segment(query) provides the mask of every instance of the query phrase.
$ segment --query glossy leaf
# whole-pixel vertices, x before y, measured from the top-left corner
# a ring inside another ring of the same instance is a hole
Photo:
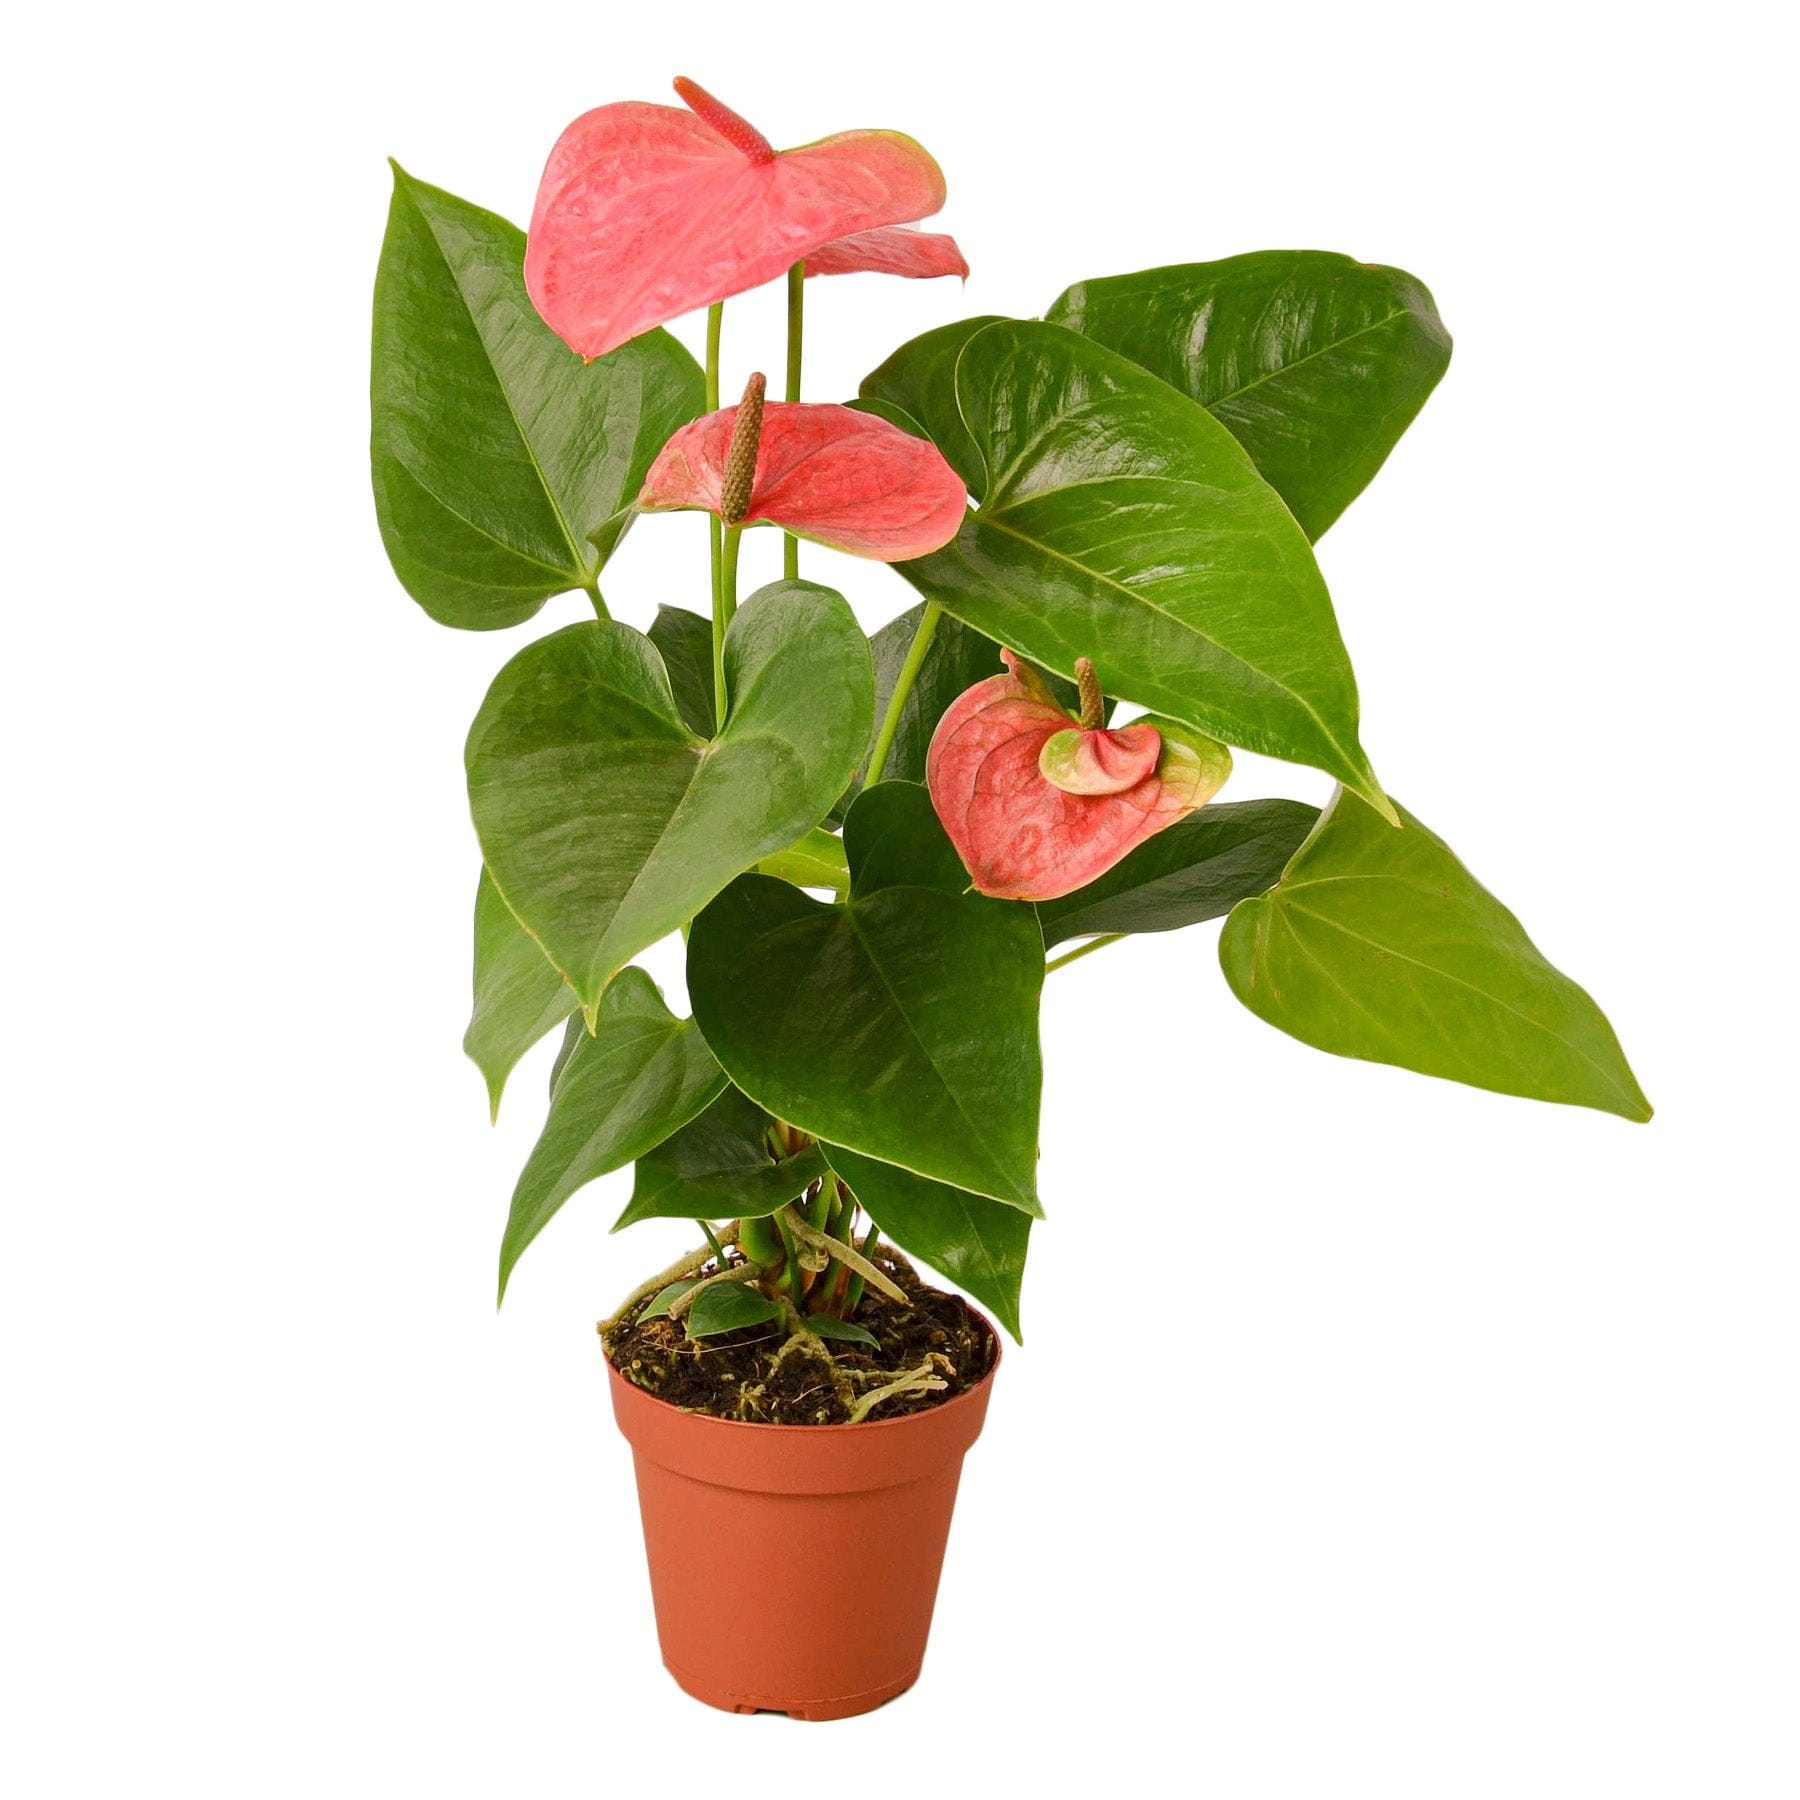
[[[549,1081],[549,1090],[552,1095],[564,1069],[578,1047],[589,1035],[584,1017],[577,1011],[568,1018],[565,1025],[563,1038],[552,1064]]]
[[[1040,1065],[1036,1028],[1043,942],[1030,910],[939,887],[899,883],[960,877],[923,789],[885,782],[861,795],[845,824],[852,888],[847,905],[821,905],[791,886],[754,874],[737,880],[695,920],[689,939],[688,990],[708,1042],[735,1082],[766,1108],[803,1131],[1034,1212]]]
[[[661,660],[648,638],[613,620],[582,622],[528,645],[497,676],[471,730],[466,752],[471,808],[487,866],[507,905],[538,939],[591,1015],[609,979],[629,959],[689,919],[740,870],[791,844],[823,818],[853,772],[872,728],[872,671],[867,643],[842,597],[809,583],[776,583],[749,598],[726,634],[725,661],[732,708],[724,733],[707,743],[680,719]]]
[[[1234,907],[1220,940],[1220,960],[1233,991],[1260,1018],[1318,1048],[1530,1098],[1587,1106],[1642,1121],[1651,1111],[1609,1023],[1589,995],[1545,960],[1512,914],[1472,878],[1443,842],[1402,809],[1403,830],[1393,830],[1352,796],[1340,792],[1271,892]]]
[[[806,1316],[805,1327],[815,1335],[828,1340],[854,1343],[879,1349],[879,1339],[864,1327],[828,1314]]]
[[[1358,737],[1357,689],[1323,580],[1302,531],[1229,433],[1202,408],[1125,359],[1067,330],[1044,324],[1002,322],[972,334],[954,365],[957,411],[986,469],[982,503],[944,550],[900,567],[917,589],[994,639],[1066,675],[1090,656],[1105,689],[1232,744],[1318,767],[1386,806]]]
[[[806,258],[805,277],[871,272],[911,279],[927,279],[953,275],[966,279],[970,269],[953,237],[892,226],[849,235],[825,245]]]
[[[500,1295],[520,1255],[573,1193],[589,1182],[644,1155],[696,1117],[725,1090],[726,1080],[692,1020],[675,1019],[645,971],[633,967],[622,972],[603,995],[594,1035],[582,1037],[564,1065],[553,1090],[548,1119],[515,1188],[500,1256]]]
[[[812,1145],[797,1155],[777,1162],[767,1146],[771,1117],[735,1087],[727,1086],[699,1116],[638,1159],[632,1198],[613,1226],[614,1231],[648,1218],[761,1217],[779,1210],[827,1172],[822,1152]]]
[[[987,474],[984,458],[958,408],[954,373],[963,350],[974,336],[989,326],[1009,323],[998,315],[982,315],[942,326],[915,337],[861,382],[858,403],[934,442],[962,478],[969,493],[978,501],[984,498]]]
[[[741,1282],[721,1282],[705,1288],[697,1297],[683,1319],[689,1339],[697,1339],[764,1324],[782,1317],[780,1307],[754,1288]]]
[[[758,872],[780,878],[798,886],[833,890],[842,895],[849,888],[845,850],[841,839],[820,828],[815,828],[785,850],[760,860],[756,866]]]
[[[545,954],[513,916],[484,868],[478,883],[474,927],[473,1012],[462,1043],[466,1053],[482,1071],[488,1091],[491,1117],[497,1115],[506,1079],[520,1058],[578,1006],[575,994]]]
[[[1032,1219],[1020,1210],[841,1147],[825,1147],[831,1165],[886,1236],[908,1254],[930,1265],[992,1310],[1015,1340],[1020,1339],[1020,1292]]]
[[[942,547],[958,532],[965,506],[962,480],[932,444],[883,419],[844,406],[769,402],[761,406],[761,434],[745,524],[767,523],[850,554],[892,563]],[[735,406],[705,416],[677,431],[652,464],[637,503],[641,511],[703,509],[721,515],[724,473],[740,409]]]
[[[954,701],[977,681],[1001,672],[1000,646],[952,616],[943,614],[901,708],[882,778],[917,783],[925,781],[927,751],[938,721]],[[911,608],[875,633],[871,640],[875,669],[875,719],[883,720],[924,614],[922,603]],[[1056,699],[1066,710],[1078,710],[1079,700],[1074,683],[1039,669]],[[863,783],[861,770],[832,816],[840,820]]]
[[[1452,345],[1427,288],[1405,272],[1319,251],[1264,252],[1078,283],[1058,298],[1046,317],[1121,353],[1204,405],[1238,440],[1315,541],[1369,482],[1445,371]]]
[[[639,1322],[666,1316],[676,1299],[696,1284],[697,1277],[681,1278],[659,1291],[639,1315]]]
[[[703,738],[711,738],[715,727],[715,703],[710,620],[686,610],[661,604],[647,634],[661,655],[678,710],[691,731]]]
[[[678,87],[695,111],[631,102],[599,107],[571,123],[550,153],[532,216],[524,274],[532,299],[552,328],[578,353],[595,358],[674,318],[782,276],[791,265],[843,236],[923,219],[941,208],[945,195],[942,172],[918,143],[895,131],[853,131],[777,155],[760,134],[690,82]]]
[[[1047,947],[1075,938],[1100,934],[1166,931],[1225,916],[1236,903],[1271,888],[1318,818],[1318,808],[1287,800],[1265,799],[1233,804],[1214,804],[1158,834],[1092,883],[1036,907]]]
[[[504,219],[409,176],[396,165],[394,191],[376,284],[372,386],[372,469],[379,522],[391,561],[406,590],[437,621],[469,629],[496,629],[526,620],[552,595],[592,583],[634,516],[632,504],[658,448],[705,404],[703,374],[688,352],[666,333],[655,333],[600,363],[586,367],[538,318],[522,283],[524,236]]]
[[[1222,745],[1210,744],[1204,760],[1192,746],[1166,739],[1153,723],[1141,721],[1116,729],[1082,729],[1035,674],[1007,651],[1008,670],[978,683],[952,705],[936,728],[928,754],[927,781],[937,814],[979,892],[1010,900],[1050,900],[1093,881],[1136,847],[1203,804],[1227,777],[1232,761]]]

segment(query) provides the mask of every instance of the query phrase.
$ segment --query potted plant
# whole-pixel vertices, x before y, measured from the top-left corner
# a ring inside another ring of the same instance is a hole
[[[1261,253],[1076,283],[1038,319],[969,318],[924,334],[880,363],[849,406],[801,400],[805,281],[834,273],[967,274],[954,240],[912,228],[944,203],[943,176],[920,145],[894,132],[854,131],[785,153],[699,87],[676,82],[684,107],[607,104],[575,121],[552,149],[528,232],[398,170],[375,294],[372,458],[379,525],[400,582],[433,619],[473,631],[523,624],[554,594],[583,589],[596,615],[527,643],[498,673],[468,735],[465,772],[480,853],[470,1051],[497,1107],[510,1069],[560,1025],[547,1123],[512,1195],[499,1283],[573,1193],[602,1174],[636,1165],[621,1220],[694,1219],[705,1242],[636,1289],[601,1326],[616,1414],[634,1450],[665,1661],[687,1689],[717,1705],[832,1717],[878,1705],[917,1676],[962,1456],[980,1429],[1000,1349],[987,1319],[919,1277],[914,1258],[980,1300],[1014,1337],[1037,1188],[1038,996],[1046,975],[1122,936],[1220,919],[1224,978],[1251,1011],[1311,1045],[1508,1093],[1648,1119],[1650,1110],[1600,1009],[1380,781],[1360,743],[1356,683],[1311,546],[1371,478],[1447,367],[1451,343],[1425,287],[1406,273],[1322,252]],[[613,617],[599,584],[613,550],[639,516],[686,507],[711,514],[710,583],[639,630]],[[725,299],[774,279],[787,283],[785,390],[721,407],[717,369]],[[870,638],[800,542],[892,564],[921,603]],[[1339,785],[1323,811],[1288,799],[1217,803],[1234,745],[1326,771]],[[785,532],[783,578],[739,600],[741,534],[761,525]],[[681,932],[692,1017],[677,1017],[635,958]],[[663,328],[707,308],[703,365]],[[721,1547],[755,1580],[713,1580]]]

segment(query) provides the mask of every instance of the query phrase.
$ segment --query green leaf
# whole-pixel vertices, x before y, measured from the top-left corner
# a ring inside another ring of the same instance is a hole
[[[1060,326],[1003,322],[971,335],[955,366],[958,411],[989,472],[983,502],[945,549],[897,567],[922,593],[995,640],[1067,676],[1081,655],[1091,657],[1105,689],[1230,743],[1324,769],[1381,807],[1386,803],[1358,738],[1357,689],[1324,583],[1302,531],[1235,440],[1202,408],[1122,357]]]
[[[1372,478],[1447,368],[1452,345],[1427,288],[1408,273],[1329,252],[1282,250],[1081,282],[1060,295],[1046,317],[1119,352],[1204,405],[1237,439],[1315,541]]]
[[[710,620],[686,610],[661,604],[647,634],[662,657],[674,697],[683,720],[697,736],[711,738],[715,724],[715,705]]]
[[[875,1348],[880,1348],[878,1338],[864,1327],[828,1314],[808,1315],[803,1321],[807,1330],[824,1339],[855,1343]]]
[[[752,1287],[736,1282],[720,1282],[700,1292],[684,1318],[689,1339],[698,1339],[769,1322],[781,1316],[781,1308]]]
[[[998,644],[949,614],[942,615],[902,708],[882,778],[923,783],[929,744],[938,722],[951,703],[976,682],[1004,672]],[[875,633],[871,641],[875,670],[875,719],[883,720],[925,610],[923,603],[912,608]],[[1040,669],[1057,699],[1070,713],[1079,713],[1079,694],[1075,683]],[[840,820],[861,788],[862,771],[833,813]]]
[[[578,1012],[567,1020],[562,1041],[559,1047],[550,1072],[549,1088],[552,1095],[564,1069],[577,1048],[589,1035],[584,1018]]]
[[[526,1051],[577,1008],[576,996],[538,945],[511,914],[484,867],[479,881],[475,908],[473,1008],[462,1048],[484,1074],[492,1117],[496,1117],[507,1076]]]
[[[1611,1027],[1589,995],[1544,959],[1511,913],[1475,881],[1443,842],[1402,809],[1402,830],[1392,830],[1351,795],[1340,793],[1271,893],[1236,905],[1221,936],[1220,957],[1229,984],[1250,1010],[1295,1038],[1331,1053],[1392,1064],[1495,1091],[1609,1111],[1641,1122],[1652,1113]]]
[[[588,365],[541,322],[523,287],[524,233],[498,216],[415,179],[394,165],[395,184],[375,289],[372,384],[372,471],[380,528],[395,571],[411,596],[440,623],[490,630],[524,621],[551,595],[592,583],[629,524],[649,463],[670,435],[704,406],[704,377],[691,356],[663,330],[653,331]]]
[[[689,919],[738,872],[793,843],[824,817],[850,777],[869,737],[873,676],[867,643],[843,598],[827,589],[796,581],[768,586],[743,604],[726,635],[725,664],[733,705],[724,733],[707,743],[680,718],[661,659],[649,638],[615,621],[584,621],[528,645],[496,677],[470,732],[466,753],[471,808],[487,866],[506,903],[541,943],[591,1016],[608,981],[632,957]]]
[[[1263,799],[1241,803],[1211,805],[1161,831],[1096,880],[1062,898],[1038,903],[1037,909],[1047,948],[1076,937],[1110,933],[1167,931],[1226,915],[1235,904],[1272,886],[1319,817],[1317,808],[1282,799]]]
[[[649,975],[632,967],[622,972],[604,994],[594,1035],[583,1034],[555,1081],[547,1122],[515,1186],[500,1257],[500,1297],[520,1256],[565,1202],[581,1186],[644,1155],[698,1115],[724,1090],[726,1081],[694,1022],[673,1017]]]
[[[827,1172],[823,1153],[814,1145],[779,1163],[772,1158],[765,1137],[772,1118],[735,1087],[727,1086],[703,1113],[638,1159],[632,1198],[613,1226],[614,1231],[649,1218],[744,1218],[770,1215],[801,1195]]]
[[[934,442],[978,501],[983,495],[987,471],[983,456],[959,413],[955,381],[956,364],[970,339],[989,325],[1009,323],[996,315],[983,315],[942,326],[914,338],[862,381],[859,392],[859,406]]]
[[[1032,1220],[1020,1210],[840,1147],[826,1146],[831,1166],[886,1236],[908,1254],[930,1265],[992,1309],[1015,1341],[1020,1341],[1020,1292]]]
[[[738,1086],[771,1112],[806,1132],[1034,1212],[1040,1070],[1036,1005],[1043,974],[1042,938],[1030,908],[963,893],[967,881],[921,787],[885,781],[858,798],[845,827],[852,896],[844,905],[822,905],[791,886],[756,874],[739,878],[694,921],[688,945],[688,991],[709,1043]]]
[[[657,1293],[639,1316],[640,1322],[666,1315],[676,1299],[693,1286],[698,1278],[690,1277],[677,1280]]]
[[[798,886],[831,889],[841,894],[848,889],[848,874],[844,847],[840,838],[821,828],[816,827],[785,850],[759,860],[756,866],[758,872],[777,877]]]

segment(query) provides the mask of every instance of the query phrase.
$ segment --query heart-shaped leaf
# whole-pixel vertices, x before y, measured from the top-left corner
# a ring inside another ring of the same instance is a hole
[[[1233,908],[1221,937],[1219,955],[1230,986],[1250,1010],[1295,1038],[1331,1053],[1392,1064],[1495,1091],[1605,1110],[1642,1122],[1651,1112],[1609,1023],[1589,995],[1542,957],[1514,916],[1470,875],[1444,843],[1402,809],[1402,830],[1393,830],[1354,797],[1340,792],[1273,890]]]
[[[398,166],[375,294],[371,457],[378,516],[390,560],[407,591],[435,620],[466,629],[495,629],[529,619],[550,595],[589,586],[634,517],[632,505],[653,457],[672,432],[704,406],[704,377],[688,351],[665,333],[650,334],[615,356],[587,367],[540,319],[526,295],[522,272],[525,236],[508,221],[407,175]]]
[[[677,87],[693,111],[633,102],[602,106],[567,127],[550,154],[532,216],[524,273],[532,298],[551,327],[583,356],[597,357],[678,316],[768,282],[831,241],[880,227],[914,222],[940,210],[946,194],[941,170],[918,143],[895,131],[852,131],[778,154],[759,133],[691,82]]]
[[[520,1057],[574,1010],[578,1003],[574,993],[534,939],[517,922],[484,868],[478,884],[474,933],[473,1009],[462,1047],[483,1073],[489,1095],[491,1116],[496,1118],[506,1079]]]
[[[522,650],[497,676],[472,727],[466,751],[471,808],[487,866],[503,898],[570,983],[591,1018],[607,982],[630,958],[688,920],[739,871],[794,842],[824,817],[855,769],[872,725],[872,670],[867,642],[841,595],[795,581],[763,588],[740,608],[726,637],[724,663],[733,706],[724,732],[704,741],[681,720],[657,649],[641,634],[615,621],[587,621],[549,635]]]
[[[754,1218],[773,1213],[801,1195],[828,1171],[822,1152],[812,1144],[793,1157],[777,1160],[769,1149],[768,1131],[773,1119],[735,1087],[727,1086],[701,1114],[638,1159],[631,1200],[612,1228],[616,1231],[648,1218]]]
[[[985,470],[982,503],[949,546],[899,569],[921,592],[996,640],[1066,675],[1087,655],[1106,690],[1233,744],[1321,768],[1384,808],[1386,803],[1359,741],[1356,685],[1322,578],[1301,529],[1228,431],[1195,403],[1119,355],[1057,326],[1009,321],[970,335],[954,366],[957,411]]]
[[[686,1333],[690,1339],[699,1339],[770,1322],[781,1317],[781,1308],[755,1289],[740,1282],[721,1282],[706,1288],[698,1295],[685,1316]]]
[[[1405,272],[1318,250],[1258,253],[1077,283],[1058,298],[1046,318],[1108,346],[1194,398],[1232,432],[1315,541],[1370,481],[1449,365],[1452,344],[1426,287]]]
[[[1036,1213],[1035,1173],[1040,1082],[1036,1007],[1043,974],[1042,940],[1030,909],[959,892],[964,877],[921,788],[885,781],[858,798],[845,827],[852,895],[844,905],[821,905],[791,886],[759,875],[740,878],[695,920],[689,939],[688,990],[709,1044],[738,1085],[772,1113],[806,1132]],[[899,885],[935,879],[954,886]]]
[[[515,1188],[500,1258],[500,1296],[519,1257],[575,1190],[645,1154],[699,1115],[726,1088],[726,1080],[692,1020],[675,1019],[645,971],[632,967],[621,972],[602,998],[594,1035],[581,1037],[554,1085],[548,1119]]]
[[[1078,937],[1112,933],[1166,931],[1224,916],[1236,903],[1271,888],[1316,821],[1319,809],[1283,799],[1265,799],[1233,804],[1213,804],[1147,841],[1098,879],[1062,897],[1037,904],[1047,947]]]
[[[1016,1341],[1020,1340],[1020,1292],[1032,1218],[1020,1210],[841,1147],[825,1147],[833,1168],[887,1237],[907,1253],[930,1265],[989,1307]]]

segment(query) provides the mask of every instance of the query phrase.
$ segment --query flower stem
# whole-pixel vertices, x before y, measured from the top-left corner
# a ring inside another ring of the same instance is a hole
[[[1093,952],[1119,940],[1128,934],[1121,932],[1097,935],[1077,948],[1050,960],[1045,966],[1046,973],[1068,965]]]
[[[713,650],[714,654],[717,709],[717,725],[723,725],[722,633],[716,622],[719,614],[722,564],[722,523],[716,515],[709,515],[709,540],[712,608],[715,622]],[[704,403],[707,414],[720,410],[720,343],[722,331],[723,301],[710,306],[707,314]]]
[[[864,785],[872,787],[880,778],[890,753],[902,711],[937,630],[943,610],[935,603],[927,603],[898,677],[872,751]]]
[[[716,727],[722,731],[726,721],[728,706],[724,654],[726,632],[735,613],[738,560],[741,528],[736,526],[724,529],[721,568],[716,589],[713,622],[713,660]]]
[[[804,258],[790,267],[787,276],[787,351],[785,401],[798,404],[801,397],[801,381],[804,311]],[[783,550],[783,573],[786,580],[797,580],[799,573],[799,539],[790,533],[785,535]]]

